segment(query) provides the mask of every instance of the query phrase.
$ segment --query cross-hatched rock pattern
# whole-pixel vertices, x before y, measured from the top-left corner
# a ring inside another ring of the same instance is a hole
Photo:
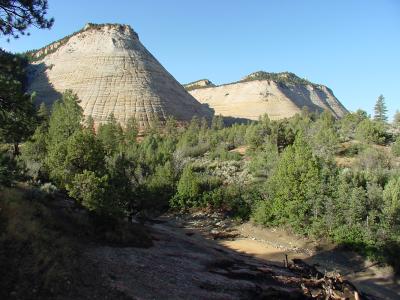
[[[28,91],[35,92],[37,101],[50,104],[60,97],[60,93],[68,89],[73,90],[78,96],[85,115],[92,116],[96,124],[106,122],[111,113],[123,125],[133,116],[141,129],[147,128],[153,120],[164,121],[169,115],[180,121],[190,121],[194,116],[212,118],[213,111],[207,105],[201,104],[188,93],[142,44],[137,35],[129,25],[108,24],[106,25],[86,25],[84,29],[63,40],[52,44],[37,51],[35,56],[41,58],[32,63],[29,69]]]
[[[303,106],[307,108],[311,111],[316,111],[320,112],[327,109],[334,117],[339,118],[343,117],[347,112],[347,110],[334,95],[332,91],[325,86],[311,83],[304,80],[297,80],[301,82],[282,82],[280,74],[273,74],[279,80],[264,80],[252,79],[250,75],[241,81],[234,83],[217,86],[204,86],[188,90],[199,102],[209,105],[218,114],[239,118],[257,120],[261,115],[266,114],[273,120],[291,117],[302,110]]]

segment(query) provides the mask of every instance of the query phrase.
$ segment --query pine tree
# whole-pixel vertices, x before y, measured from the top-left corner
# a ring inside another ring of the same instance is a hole
[[[98,129],[98,137],[103,144],[107,154],[110,155],[114,154],[121,149],[124,139],[123,129],[122,128],[115,118],[112,113],[108,118],[107,123],[101,124]]]
[[[171,200],[171,206],[176,207],[187,207],[196,206],[199,197],[201,193],[201,183],[199,175],[194,172],[190,166],[186,166],[183,171],[180,179],[177,185],[177,192],[175,196]]]
[[[283,152],[275,170],[272,175],[267,181],[266,192],[269,196],[271,203],[270,211],[266,212],[273,224],[290,224],[296,231],[304,232],[308,230],[308,226],[313,216],[316,216],[312,209],[318,206],[321,198],[321,166],[319,162],[313,155],[311,149],[302,136],[298,135],[293,145],[288,146]]]
[[[384,213],[386,226],[391,229],[397,228],[397,233],[400,225],[400,178],[396,177],[392,177],[389,181],[385,187],[383,194],[384,203],[384,207],[383,212]]]
[[[130,117],[127,122],[126,125],[124,135],[125,133],[125,140],[127,145],[130,146],[134,145],[136,142],[138,136],[139,130],[138,125],[136,121],[133,117]]]
[[[395,127],[400,129],[400,111],[398,110],[396,110],[396,112],[394,116],[393,124]]]
[[[311,128],[311,134],[310,139],[313,151],[317,156],[325,158],[333,156],[338,146],[339,138],[337,131],[335,127],[335,121],[332,115],[328,111],[324,111],[319,117],[319,119],[315,122]]]
[[[86,119],[85,122],[85,127],[88,131],[93,133],[94,135],[95,131],[95,125],[93,117],[89,115]]]
[[[39,119],[39,121],[43,123],[43,122],[47,122],[49,121],[50,113],[47,107],[44,102],[42,102],[39,107],[38,112],[37,110],[37,115]]]
[[[53,146],[49,149],[49,153],[46,162],[50,174],[50,178],[56,182],[60,187],[69,189],[72,181],[75,175],[83,173],[86,170],[94,172],[100,176],[104,174],[105,170],[105,166],[104,149],[102,143],[90,132],[86,130],[77,130],[74,134],[67,139]]]
[[[48,143],[50,147],[61,142],[63,142],[71,136],[77,130],[81,129],[81,123],[83,119],[83,113],[82,109],[78,103],[79,101],[76,95],[72,91],[68,90],[62,95],[62,99],[55,102],[52,108],[52,113],[49,122],[49,138]]]
[[[27,65],[27,61],[20,56],[8,53],[0,49],[0,141],[14,145],[14,156],[19,155],[19,144],[24,141],[34,132],[37,122],[37,112],[30,95],[25,93],[23,84],[26,79],[25,69]],[[0,29],[1,27],[1,16],[0,18]]]
[[[220,129],[224,128],[224,120],[222,116],[223,115],[215,115],[212,120],[211,127],[214,130],[220,130]]]
[[[11,1],[0,1],[0,34],[13,37],[18,38],[18,34],[24,35],[29,26],[33,26],[37,28],[46,29],[51,28],[54,22],[54,18],[47,19],[46,16],[48,5],[47,0],[15,0]]]
[[[374,108],[374,120],[385,123],[388,119],[387,114],[387,108],[385,102],[385,98],[381,94],[378,98]]]

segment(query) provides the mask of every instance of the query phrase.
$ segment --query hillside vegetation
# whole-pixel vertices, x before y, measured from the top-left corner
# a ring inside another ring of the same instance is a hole
[[[210,127],[205,120],[194,119],[185,129],[170,118],[162,127],[156,120],[140,142],[137,141],[137,128],[132,118],[124,130],[111,115],[108,122],[95,130],[90,119],[84,122],[82,112],[73,93],[67,91],[53,107],[51,115],[42,117],[42,121],[31,138],[24,143],[17,161],[24,166],[24,173],[36,183],[50,182],[89,210],[103,218],[121,218],[138,214],[151,215],[169,208],[180,210],[205,208],[224,211],[232,217],[251,219],[266,226],[285,226],[296,232],[317,238],[327,237],[340,244],[346,244],[372,255],[393,258],[389,253],[399,246],[400,184],[397,154],[399,139],[388,131],[388,124],[372,120],[361,110],[337,121],[328,113],[317,115],[306,113],[280,121],[271,121],[266,117],[247,125],[234,125],[225,129],[222,117],[215,117]],[[334,161],[341,157],[353,157],[352,165],[341,167]],[[248,148],[244,156],[234,150],[244,144]],[[345,141],[353,141],[345,150],[339,146]]]
[[[122,222],[128,218],[146,219],[168,210],[205,210],[218,211],[232,218],[252,221],[263,226],[279,226],[316,239],[327,238],[340,245],[345,245],[373,258],[389,263],[399,270],[397,254],[400,249],[400,217],[399,120],[389,125],[385,119],[385,110],[381,103],[376,109],[379,113],[373,120],[361,110],[337,120],[329,113],[314,114],[305,110],[289,119],[274,121],[265,116],[254,122],[226,127],[222,117],[216,115],[210,124],[204,119],[193,118],[187,126],[182,126],[170,117],[164,124],[155,119],[143,136],[138,137],[138,127],[134,119],[129,119],[124,129],[111,114],[107,122],[94,128],[93,118],[84,118],[77,96],[71,91],[66,91],[49,111],[44,105],[36,109],[20,88],[22,82],[8,74],[5,79],[14,81],[21,106],[17,111],[1,103],[2,127],[0,131],[3,143],[0,158],[0,184],[3,189],[24,181],[29,183],[30,190],[65,196],[87,214],[86,225],[75,231],[90,232],[83,238],[89,241],[105,240],[112,243],[122,243],[126,240],[132,240],[129,227]],[[2,191],[0,217],[2,229],[0,239],[5,247],[0,260],[2,270],[19,269],[18,261],[29,261],[28,270],[14,277],[4,278],[2,284],[8,292],[27,275],[46,270],[38,282],[53,282],[51,268],[61,268],[56,274],[67,274],[74,264],[58,266],[60,262],[72,260],[76,255],[64,251],[74,251],[74,228],[66,228],[46,208],[54,198],[14,197]],[[134,234],[136,245],[149,244],[149,236],[139,231]],[[3,124],[28,124],[31,131],[21,132]],[[47,256],[50,240],[56,242],[54,251]],[[21,256],[17,261],[6,259],[14,252]],[[17,99],[6,94],[5,100]],[[53,292],[41,287],[40,291]],[[27,254],[23,249],[32,249]],[[38,214],[44,218],[36,220]]]

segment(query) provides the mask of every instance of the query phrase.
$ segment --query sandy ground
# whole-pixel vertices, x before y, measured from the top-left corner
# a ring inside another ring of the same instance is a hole
[[[323,245],[281,230],[267,229],[255,226],[249,223],[237,224],[229,219],[222,219],[214,214],[201,213],[196,215],[164,216],[153,221],[148,227],[154,240],[152,247],[146,249],[126,247],[95,246],[86,252],[87,258],[98,266],[106,284],[131,299],[303,299],[301,286],[305,283],[304,273],[297,273],[292,269],[283,267],[286,254],[290,262],[294,258],[302,259],[310,266],[314,265],[320,272],[325,273],[331,278],[338,272],[357,286],[360,291],[369,295],[369,299],[400,299],[400,285],[395,282],[391,268],[375,266],[354,253],[336,249],[330,244]],[[319,288],[312,290],[317,293],[322,290]]]
[[[274,263],[283,265],[286,254],[289,259],[300,258],[312,265],[316,265],[321,272],[338,272],[354,283],[359,289],[380,299],[400,299],[400,284],[399,279],[394,277],[393,270],[389,267],[379,266],[369,261],[365,260],[354,252],[341,250],[336,249],[334,245],[326,243],[317,245],[316,243],[307,239],[288,233],[283,230],[261,228],[248,223],[240,225],[236,228],[240,235],[239,237],[228,240],[221,240],[220,244],[236,251],[243,253]]]

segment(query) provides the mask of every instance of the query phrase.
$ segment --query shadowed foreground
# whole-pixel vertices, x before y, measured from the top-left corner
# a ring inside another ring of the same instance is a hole
[[[341,278],[326,278],[312,267],[299,260],[287,268],[255,259],[222,246],[215,241],[206,239],[196,231],[179,228],[178,223],[166,218],[155,221],[150,228],[154,241],[153,247],[146,249],[134,248],[96,247],[89,249],[86,254],[89,259],[99,266],[108,284],[129,297],[141,299],[306,299],[312,296],[317,299],[325,299],[327,290],[331,288],[331,297],[343,297],[354,299],[355,289],[349,282],[343,282]]]
[[[211,229],[212,239],[207,238],[199,228],[184,229],[184,224],[170,216],[158,218],[146,226],[122,222],[104,224],[74,202],[60,195],[40,197],[33,190],[22,187],[17,189],[7,189],[1,192],[0,211],[0,265],[2,272],[0,279],[0,298],[5,299],[306,299],[312,297],[316,299],[337,299],[341,297],[354,300],[358,290],[339,276],[326,277],[311,266],[298,259],[292,263],[287,261],[286,266],[254,258],[227,248],[214,239],[228,238]]]

